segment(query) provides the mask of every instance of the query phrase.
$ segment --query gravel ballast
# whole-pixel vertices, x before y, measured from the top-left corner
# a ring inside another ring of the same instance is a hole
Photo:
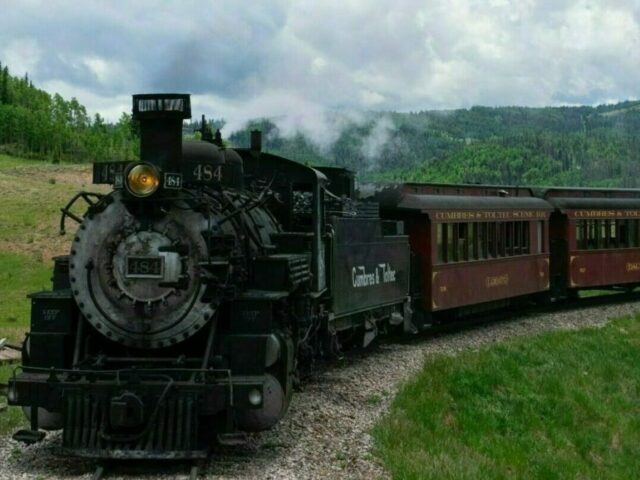
[[[425,355],[438,354],[452,355],[517,336],[536,334],[543,331],[604,326],[610,319],[640,312],[640,301],[593,307],[551,313],[521,314],[513,320],[494,323],[452,333],[417,338],[405,343],[385,343],[364,354],[350,354],[340,364],[324,370],[305,382],[302,391],[296,392],[287,416],[274,430],[253,436],[246,446],[218,450],[203,465],[199,478],[222,479],[253,479],[388,478],[388,474],[372,454],[372,439],[369,433],[374,425],[387,410],[397,387],[422,367]],[[59,456],[60,434],[50,434],[45,442],[25,448],[7,436],[0,438],[0,479],[90,478],[96,462]],[[107,470],[107,479],[133,479],[188,478],[189,464],[154,461],[119,464]]]

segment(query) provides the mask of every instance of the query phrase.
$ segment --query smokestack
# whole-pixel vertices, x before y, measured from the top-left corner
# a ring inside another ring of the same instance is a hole
[[[141,145],[141,160],[156,165],[166,171],[179,171],[182,154],[182,121],[191,117],[190,94],[140,94],[133,96],[133,119],[140,121]]]
[[[262,146],[262,132],[259,130],[252,130],[251,132],[250,143],[250,147],[251,151],[260,152],[261,152]]]

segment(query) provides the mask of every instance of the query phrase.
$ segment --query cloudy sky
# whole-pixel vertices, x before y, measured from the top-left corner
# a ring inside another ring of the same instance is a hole
[[[230,129],[255,116],[287,116],[292,125],[328,110],[414,110],[468,107],[474,105],[529,105],[594,104],[640,98],[640,0],[576,1],[550,0],[417,0],[371,1],[360,0],[244,1],[108,1],[0,0],[0,59],[16,74],[28,73],[35,83],[48,91],[76,97],[92,112],[98,111],[111,120],[130,109],[130,94],[153,91],[192,92],[195,111],[231,121]]]

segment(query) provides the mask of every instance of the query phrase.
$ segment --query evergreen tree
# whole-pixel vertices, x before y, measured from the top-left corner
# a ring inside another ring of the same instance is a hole
[[[5,65],[4,69],[0,71],[0,103],[5,104],[10,104],[9,87],[9,71],[7,66]]]
[[[92,129],[97,132],[102,133],[106,133],[107,129],[104,120],[99,113],[96,113],[93,120]]]

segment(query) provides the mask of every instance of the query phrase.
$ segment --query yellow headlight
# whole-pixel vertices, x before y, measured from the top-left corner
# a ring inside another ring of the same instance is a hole
[[[149,164],[138,164],[129,170],[127,177],[127,189],[134,195],[140,197],[145,197],[154,193],[158,188],[160,184],[159,175],[155,167]]]

